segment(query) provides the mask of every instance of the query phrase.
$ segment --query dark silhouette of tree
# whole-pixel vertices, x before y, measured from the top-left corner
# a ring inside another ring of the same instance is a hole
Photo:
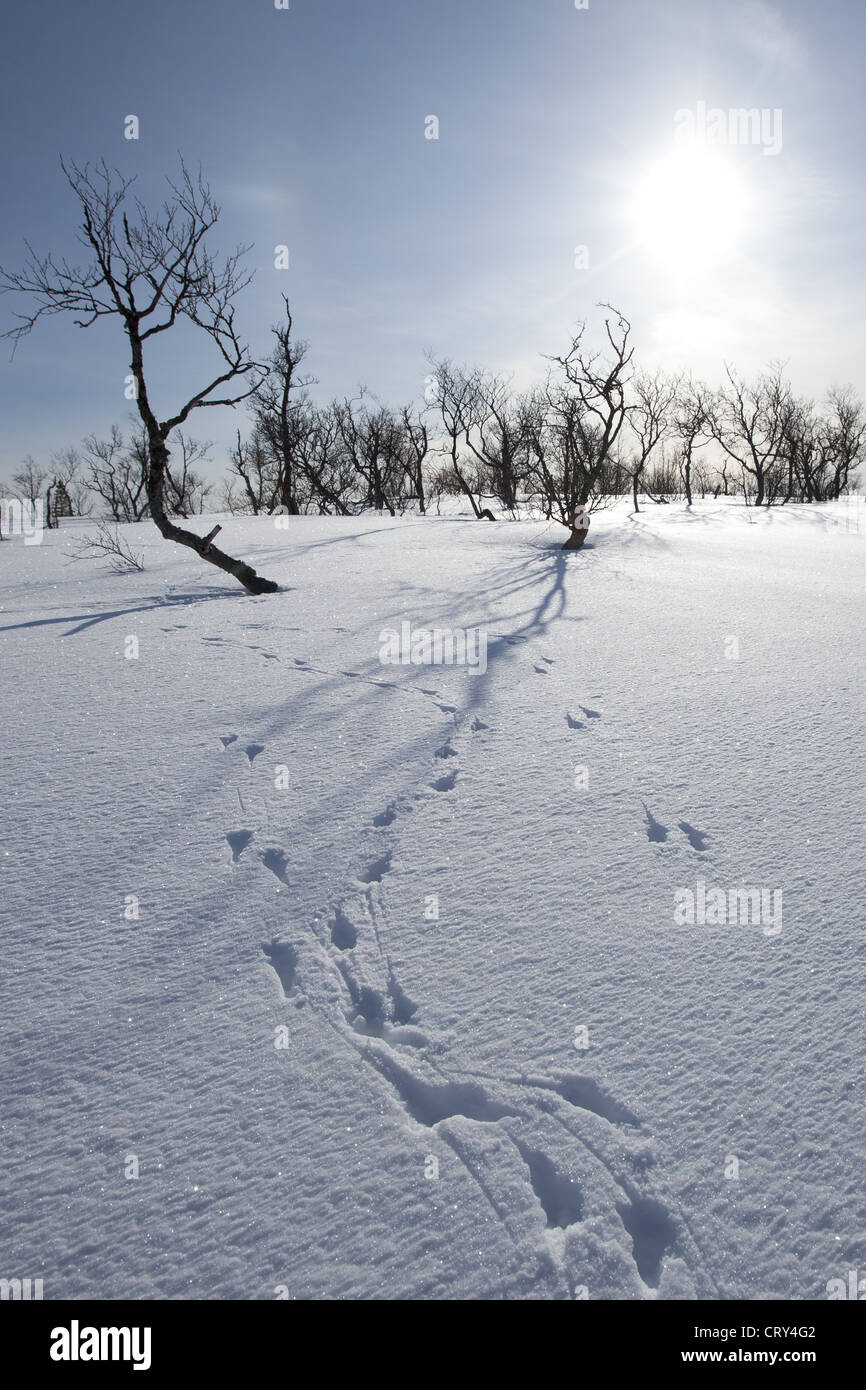
[[[61,162],[65,176],[77,198],[83,218],[78,237],[91,259],[83,269],[52,257],[38,258],[28,245],[29,259],[22,272],[0,271],[0,290],[24,294],[35,304],[6,335],[17,344],[46,315],[70,313],[81,328],[107,317],[119,318],[128,341],[137,409],[147,436],[147,494],[151,517],[164,537],[185,546],[235,578],[252,594],[276,592],[278,585],[257,575],[249,565],[220,551],[211,540],[178,525],[170,516],[166,493],[170,459],[168,439],[196,410],[223,405],[233,406],[253,394],[265,370],[251,358],[236,328],[234,299],[252,278],[241,268],[245,247],[222,259],[214,256],[205,243],[221,213],[200,173],[194,178],[182,162],[178,182],[169,181],[170,195],[157,215],[128,196],[133,180],[109,169],[104,161],[94,168]],[[145,361],[152,339],[185,321],[199,330],[215,349],[216,361],[212,378],[162,419],[149,395]]]

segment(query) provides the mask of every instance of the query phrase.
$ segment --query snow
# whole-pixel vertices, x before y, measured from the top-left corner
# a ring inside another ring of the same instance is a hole
[[[285,587],[256,599],[145,524],[124,529],[147,570],[117,577],[94,561],[69,565],[70,542],[88,523],[0,546],[3,709],[3,1081],[0,1245],[4,1277],[44,1278],[45,1298],[814,1299],[866,1260],[866,1203],[862,1183],[864,917],[858,872],[863,859],[863,503],[753,511],[725,501],[598,513],[583,551],[563,555],[564,529],[534,521],[475,522],[466,516],[257,519],[223,518],[221,544]],[[414,627],[482,629],[487,667],[381,664],[381,631]],[[677,894],[716,889],[782,893],[781,931],[765,920],[677,923]]]

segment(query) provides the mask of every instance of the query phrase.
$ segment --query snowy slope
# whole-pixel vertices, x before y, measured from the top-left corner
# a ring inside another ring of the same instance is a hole
[[[619,1298],[824,1298],[827,1280],[866,1266],[866,1201],[862,1189],[864,913],[857,880],[863,853],[863,507],[853,502],[759,514],[724,502],[602,513],[583,552],[563,555],[561,529],[531,522],[476,523],[464,517],[327,519],[224,519],[224,545],[285,586],[279,595],[252,598],[145,525],[128,529],[148,569],[118,578],[93,563],[67,565],[71,529],[0,546],[3,705],[8,729],[3,767],[2,1129],[0,1274],[44,1279],[46,1298]],[[487,671],[380,663],[380,632],[411,626],[481,628],[487,637]],[[674,905],[697,886],[782,893],[782,923],[680,924]]]

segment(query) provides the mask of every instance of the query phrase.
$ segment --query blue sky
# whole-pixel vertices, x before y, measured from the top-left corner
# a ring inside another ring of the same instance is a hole
[[[852,381],[864,393],[862,256],[866,7],[858,0],[792,0],[777,6],[750,0],[591,0],[584,11],[568,0],[295,0],[282,12],[269,0],[161,0],[41,6],[6,0],[0,34],[3,202],[0,263],[20,266],[25,235],[37,249],[73,254],[76,206],[59,170],[58,156],[107,161],[137,176],[144,201],[159,199],[179,156],[202,166],[224,211],[215,243],[253,242],[254,283],[237,304],[240,324],[254,351],[263,354],[286,292],[322,397],[354,391],[360,381],[394,404],[422,397],[425,349],[514,372],[526,383],[543,371],[540,354],[564,350],[571,327],[601,300],[614,301],[631,318],[642,359],[718,379],[726,358],[753,372],[772,359],[786,359],[797,389],[818,398],[832,382]],[[0,360],[0,479],[28,452],[40,459],[129,415],[122,389],[128,358],[118,323],[83,330],[53,318]],[[783,145],[777,156],[746,144],[713,150],[690,204],[671,156],[677,110],[746,108],[782,111]],[[157,409],[165,416],[200,385],[211,361],[193,339],[167,336],[152,369]],[[225,446],[245,420],[240,412],[200,411],[190,431]],[[274,246],[290,246],[290,270],[273,269]],[[124,116],[140,117],[140,140],[123,139]],[[705,253],[690,265],[682,227]],[[0,324],[10,326],[14,299],[0,298]],[[425,117],[439,118],[439,140],[425,140]],[[587,247],[588,268],[575,267],[576,246]]]

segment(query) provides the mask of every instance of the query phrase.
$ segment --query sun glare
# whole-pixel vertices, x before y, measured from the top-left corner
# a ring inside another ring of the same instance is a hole
[[[722,265],[739,246],[747,223],[748,201],[744,182],[725,153],[717,149],[697,146],[678,150],[647,168],[635,188],[631,212],[636,241],[660,268],[678,276],[703,275]]]

